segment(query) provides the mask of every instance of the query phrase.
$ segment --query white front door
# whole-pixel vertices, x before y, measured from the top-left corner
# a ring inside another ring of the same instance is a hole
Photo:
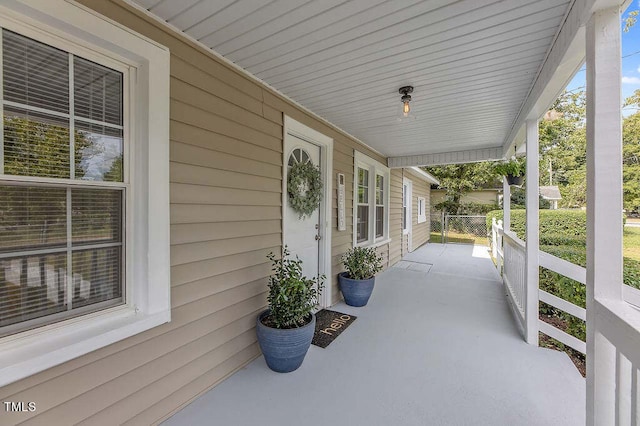
[[[304,276],[310,278],[319,276],[319,267],[320,241],[322,237],[320,221],[320,207],[309,216],[301,218],[299,214],[290,207],[287,194],[285,198],[286,205],[283,209],[284,237],[284,242],[293,257],[297,256],[302,262]],[[324,167],[320,164],[321,156],[321,148],[294,135],[285,134],[285,155],[286,162],[284,170],[285,189],[289,170],[293,164],[310,162],[319,167]]]

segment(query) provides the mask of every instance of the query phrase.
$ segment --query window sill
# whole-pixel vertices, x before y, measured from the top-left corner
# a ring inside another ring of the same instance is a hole
[[[390,238],[386,238],[386,239],[373,242],[373,243],[366,242],[360,243],[357,244],[358,247],[365,247],[369,248],[370,247],[377,248],[377,247],[385,245],[391,242],[393,240]]]
[[[165,311],[153,314],[144,314],[128,306],[120,306],[92,314],[28,331],[0,339],[0,387],[19,380],[144,331],[170,321],[170,311]]]

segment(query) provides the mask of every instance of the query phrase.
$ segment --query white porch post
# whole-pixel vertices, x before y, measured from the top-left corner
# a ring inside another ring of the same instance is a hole
[[[598,324],[600,320],[595,308],[595,300],[622,300],[622,172],[621,111],[621,56],[620,11],[618,6],[593,13],[588,23],[586,32],[587,96],[587,295],[587,425],[615,424],[616,390],[616,350],[600,332]]]
[[[538,120],[526,120],[526,127],[526,253],[526,304],[525,309],[526,341],[530,344],[538,346],[539,274],[539,189],[538,124]]]
[[[510,187],[507,181],[507,177],[503,177],[503,231],[510,231],[510,202],[511,194]]]

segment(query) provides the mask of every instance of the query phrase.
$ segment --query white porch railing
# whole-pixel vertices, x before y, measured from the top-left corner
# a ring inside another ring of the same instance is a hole
[[[502,240],[503,244],[502,250],[504,255],[503,276],[503,280],[508,292],[508,294],[515,307],[518,314],[517,318],[523,331],[526,327],[526,247],[524,242],[513,233],[508,231],[502,232],[503,238]]]
[[[503,281],[515,312],[517,320],[521,330],[525,330],[527,317],[526,306],[527,285],[526,278],[526,243],[519,238],[512,232],[503,230],[502,223],[494,218],[492,222],[492,243],[491,248],[498,271],[502,273]],[[586,269],[544,252],[539,252],[539,258],[540,266],[584,284],[586,283]],[[537,323],[539,331],[586,355],[586,343],[547,323],[538,319]],[[540,300],[555,308],[586,321],[586,310],[583,308],[542,290],[538,289]],[[533,315],[538,316],[536,311]]]

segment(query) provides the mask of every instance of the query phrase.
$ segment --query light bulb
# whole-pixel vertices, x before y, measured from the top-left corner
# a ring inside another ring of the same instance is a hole
[[[409,101],[405,101],[403,107],[403,115],[404,117],[408,117],[410,110],[410,108]]]

